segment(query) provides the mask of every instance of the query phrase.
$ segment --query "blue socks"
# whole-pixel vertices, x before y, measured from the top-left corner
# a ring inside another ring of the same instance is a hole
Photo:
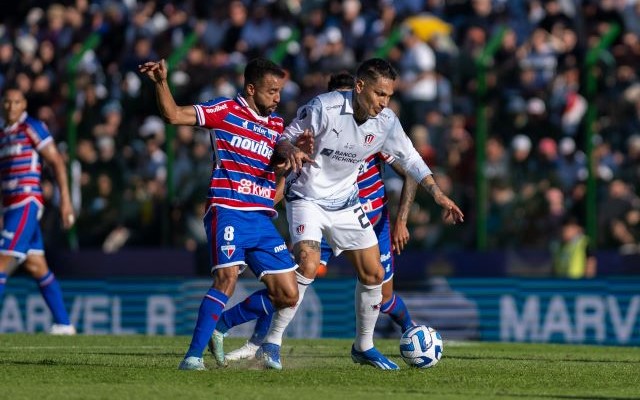
[[[50,270],[49,272],[39,279],[37,281],[40,291],[53,316],[54,323],[59,324],[68,325],[71,323],[63,301],[62,291],[59,284],[54,275]],[[1,292],[4,288],[4,285],[2,285]],[[0,274],[0,281],[2,280],[2,276]]]
[[[414,325],[407,308],[401,297],[394,293],[389,301],[382,304],[380,311],[389,315],[392,320],[401,327],[402,332],[404,332]]]
[[[199,310],[198,316],[191,343],[185,357],[196,357],[201,358],[203,353],[220,317],[220,316],[229,298],[223,293],[212,288],[210,288],[202,301]]]
[[[0,273],[0,301],[2,298],[2,296],[4,292],[7,279],[7,274],[5,273]]]
[[[261,345],[269,329],[274,314],[273,313],[265,315],[257,319],[254,332],[248,341],[256,345]]]
[[[257,319],[266,315],[272,315],[275,309],[268,297],[267,289],[263,289],[252,294],[243,301],[223,313],[215,329],[222,333],[226,333],[232,327]],[[266,335],[270,322],[270,317],[266,328],[262,337]]]

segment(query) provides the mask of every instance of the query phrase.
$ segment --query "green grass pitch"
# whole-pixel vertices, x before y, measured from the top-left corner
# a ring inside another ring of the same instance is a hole
[[[204,354],[208,371],[178,371],[177,366],[188,345],[190,337],[96,336],[58,337],[41,334],[2,334],[0,338],[0,399],[187,399],[322,399],[430,399],[640,399],[640,348],[566,345],[469,342],[445,342],[444,356],[438,365],[431,369],[421,370],[408,368],[398,356],[398,341],[377,339],[376,346],[401,366],[401,371],[380,371],[370,367],[353,364],[349,355],[351,341],[338,339],[286,340],[282,351],[283,371],[262,370],[253,362],[238,362],[225,369],[217,369],[210,355]],[[241,345],[244,340],[231,338],[224,343],[227,351]]]

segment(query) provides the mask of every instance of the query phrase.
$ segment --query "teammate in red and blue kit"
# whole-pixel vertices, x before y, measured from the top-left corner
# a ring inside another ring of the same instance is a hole
[[[45,257],[43,240],[39,222],[44,207],[41,183],[42,158],[52,167],[60,195],[60,211],[63,227],[68,230],[75,221],[68,188],[65,164],[45,124],[27,114],[27,101],[23,92],[16,87],[6,87],[2,101],[4,124],[0,130],[0,172],[3,212],[3,226],[0,235],[0,296],[3,294],[8,275],[18,266],[22,264],[30,275],[37,281],[41,293],[54,318],[50,333],[64,335],[72,335],[77,332],[71,323],[63,301],[62,291],[56,278],[49,268]]]
[[[283,130],[283,119],[273,113],[279,103],[285,72],[268,59],[253,59],[245,68],[243,93],[233,99],[221,98],[190,106],[177,106],[169,89],[167,79],[167,69],[165,61],[145,63],[138,68],[154,82],[159,110],[167,122],[178,125],[196,125],[213,130],[212,143],[215,160],[211,178],[204,224],[209,243],[213,284],[202,300],[191,344],[178,368],[185,370],[204,370],[202,354],[229,297],[233,294],[238,276],[247,265],[268,288],[252,294],[246,301],[250,312],[262,313],[265,309],[272,313],[276,309],[294,306],[299,298],[295,272],[296,266],[283,239],[271,221],[274,216],[275,174],[271,161],[274,146]]]

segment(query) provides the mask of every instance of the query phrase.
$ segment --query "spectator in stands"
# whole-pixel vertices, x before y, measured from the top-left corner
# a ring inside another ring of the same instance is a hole
[[[575,279],[592,278],[596,277],[597,267],[597,260],[591,249],[588,238],[584,233],[584,229],[575,218],[569,217],[563,223],[559,241],[554,243],[552,247],[553,257],[553,272],[555,277]]]

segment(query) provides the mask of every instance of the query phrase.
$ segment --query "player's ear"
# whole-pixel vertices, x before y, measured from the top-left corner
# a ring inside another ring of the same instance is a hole
[[[356,79],[354,89],[357,93],[361,93],[363,90],[365,83],[363,79]]]
[[[253,84],[247,84],[245,88],[245,91],[248,96],[253,96],[255,93],[255,85]]]

